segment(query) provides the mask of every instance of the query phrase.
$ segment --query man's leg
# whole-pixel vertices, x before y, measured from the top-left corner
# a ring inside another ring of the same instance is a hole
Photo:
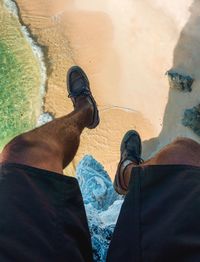
[[[199,159],[200,151],[200,144],[193,140],[188,138],[180,137],[175,140],[170,144],[166,146],[157,154],[152,158],[144,162],[143,165],[166,165],[168,164],[185,165],[200,166],[200,157]]]
[[[200,168],[200,157],[199,159],[200,151],[200,144],[191,139],[187,138],[181,138],[183,137],[179,138],[178,138],[173,142],[165,147],[153,157],[145,162],[141,163],[132,162],[128,161],[127,165],[123,165],[125,166],[120,170],[123,175],[123,184],[127,189],[129,184],[129,183],[131,175],[133,171],[133,168],[136,167],[140,166],[141,167],[149,165],[184,165],[199,166]]]
[[[99,124],[98,110],[89,88],[89,84],[81,69],[77,67],[70,69],[70,85],[68,89],[69,94],[73,101],[75,110],[70,114],[55,120],[31,131],[20,135],[6,145],[1,155],[0,164],[0,249],[0,261],[53,261],[93,262],[90,234],[82,198],[77,179],[66,176],[62,176],[63,170],[70,162],[74,157],[78,148],[81,132],[85,127],[94,128]]]
[[[79,145],[81,133],[85,127],[94,128],[98,125],[99,121],[98,111],[96,105],[96,103],[91,93],[87,77],[81,68],[74,66],[68,72],[68,91],[74,105],[75,110],[68,115],[54,120],[53,121],[31,131],[20,135],[15,138],[9,143],[5,147],[0,157],[0,163],[6,163],[10,162],[23,164],[63,174],[63,170],[73,159],[77,151]]]
[[[117,189],[122,193],[126,194],[125,200],[121,209],[109,249],[107,258],[107,262],[123,261],[140,261],[142,260],[151,262],[156,261],[188,261],[186,262],[200,261],[200,241],[199,237],[200,233],[199,227],[200,213],[200,162],[199,158],[200,152],[200,145],[191,139],[185,138],[179,138],[169,145],[164,148],[151,159],[143,163],[139,163],[140,155],[140,145],[138,137],[132,133],[128,140],[122,143],[121,158],[117,173],[118,180]]]
[[[73,159],[77,151],[79,144],[81,134],[83,130],[91,121],[93,112],[92,108],[84,97],[79,99],[80,101],[77,102],[77,109],[68,115],[54,120],[48,123],[41,127],[35,129],[31,131],[20,135],[15,138],[9,143],[5,147],[1,155],[0,162],[9,162],[25,164],[31,166],[48,170],[63,174],[63,170]]]

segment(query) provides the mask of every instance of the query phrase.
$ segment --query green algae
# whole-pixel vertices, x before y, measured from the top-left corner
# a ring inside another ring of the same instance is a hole
[[[14,15],[5,8],[3,0],[0,0],[0,151],[11,139],[19,134],[32,129],[36,126],[38,118],[41,112],[42,106],[41,83],[40,61],[33,51],[30,41],[28,41],[24,33],[21,32],[25,30],[21,25],[17,16]]]
[[[3,41],[0,41],[0,147],[2,147],[5,143],[18,134],[34,127],[35,125],[35,119],[31,118],[29,114],[26,114],[27,110],[30,110],[30,103],[28,95],[26,92],[27,91],[24,85],[23,64],[20,63],[14,53],[8,47]]]

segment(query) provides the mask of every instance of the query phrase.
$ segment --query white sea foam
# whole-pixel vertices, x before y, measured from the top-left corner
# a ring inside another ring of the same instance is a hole
[[[44,98],[46,91],[46,86],[47,72],[44,60],[44,55],[42,49],[34,40],[31,36],[31,35],[26,26],[22,25],[21,26],[21,31],[25,38],[29,44],[35,57],[38,62],[40,70],[40,77],[41,75],[40,84],[41,104],[41,110],[40,108],[41,116],[43,113]],[[4,5],[5,7],[8,11],[10,13],[19,20],[19,11],[17,6],[14,1],[10,0],[4,0]]]
[[[11,14],[18,18],[19,17],[18,13],[18,9],[14,1],[10,0],[4,0],[4,5],[10,13],[13,13]]]
[[[39,118],[37,122],[37,127],[41,126],[53,120],[54,118],[50,113],[46,112],[44,113],[42,113]]]

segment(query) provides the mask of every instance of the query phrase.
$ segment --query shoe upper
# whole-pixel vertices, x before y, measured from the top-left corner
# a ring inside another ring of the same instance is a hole
[[[141,155],[142,148],[141,144],[141,140],[139,134],[135,131],[131,130],[127,132],[122,141],[121,146],[121,159],[122,161],[126,160],[130,160],[134,162],[137,162],[138,164],[142,162]]]
[[[69,82],[68,87],[69,97],[76,97],[82,95],[87,95],[91,93],[90,90],[89,86],[89,82],[85,75],[77,67],[77,71],[75,67],[69,74],[68,79]]]
[[[68,96],[72,101],[75,109],[77,100],[78,97],[85,96],[93,108],[93,120],[90,125],[85,126],[90,129],[93,129],[97,127],[100,121],[99,114],[96,102],[94,98],[90,89],[90,85],[87,76],[83,70],[78,66],[73,66],[68,70],[67,77],[67,90],[69,95]]]

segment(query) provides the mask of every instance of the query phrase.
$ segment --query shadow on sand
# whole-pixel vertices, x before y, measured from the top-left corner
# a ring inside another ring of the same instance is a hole
[[[158,137],[152,139],[144,142],[143,148],[145,153],[143,158],[147,158],[151,156],[152,152],[157,152],[161,148],[167,144],[171,142],[177,137],[188,137],[200,142],[200,138],[196,135],[187,127],[183,126],[181,122],[184,114],[185,109],[192,108],[200,103],[200,32],[200,0],[194,0],[189,10],[190,12],[190,16],[188,21],[183,28],[176,46],[174,50],[173,64],[171,69],[177,72],[192,76],[195,80],[193,84],[191,93],[183,93],[175,89],[170,88],[169,91],[168,102],[165,111],[163,121],[163,127]]]

